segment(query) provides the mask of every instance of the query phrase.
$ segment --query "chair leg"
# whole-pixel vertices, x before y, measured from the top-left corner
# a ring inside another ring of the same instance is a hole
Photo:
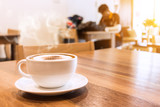
[[[6,58],[9,59],[11,59],[11,45],[10,44],[6,44],[5,47]]]

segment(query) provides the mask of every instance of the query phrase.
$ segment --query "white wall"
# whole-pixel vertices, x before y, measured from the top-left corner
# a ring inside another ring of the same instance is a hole
[[[58,0],[60,1],[54,0],[0,0],[0,16],[1,14],[0,21],[0,32],[6,32],[7,28],[13,28],[17,29],[18,28],[18,24],[19,22],[23,17],[32,15],[36,14],[40,14],[50,12],[57,12],[57,11],[65,16],[67,12],[66,5],[66,0]],[[62,2],[63,1],[65,2]]]
[[[114,10],[114,5],[116,2],[117,1],[118,1],[119,4],[119,0],[73,0],[68,0],[68,15],[78,14],[79,15],[83,17],[84,17],[84,22],[91,21],[96,21],[98,16],[98,11],[97,11],[99,6],[102,4],[106,4],[108,5],[110,10],[113,12]]]
[[[96,12],[99,5],[103,3],[107,3],[108,4],[111,11],[115,10],[114,9],[114,0],[0,0],[0,16],[1,14],[0,21],[0,32],[6,32],[8,27],[9,28],[18,29],[18,24],[19,22],[23,17],[35,14],[42,14],[43,12],[47,13],[48,12],[59,12],[56,14],[61,14],[65,17],[75,15],[73,14],[77,14],[83,17],[84,17],[84,22],[89,21],[96,21],[97,17],[97,12]]]
[[[71,16],[75,14],[77,14],[83,17],[84,17],[84,22],[89,21],[95,21],[96,17],[96,13],[95,2],[97,0],[69,0],[67,6],[68,4],[68,15]]]

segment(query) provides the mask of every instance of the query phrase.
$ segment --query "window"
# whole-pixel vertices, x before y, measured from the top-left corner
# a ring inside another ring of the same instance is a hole
[[[160,24],[160,0],[134,0],[133,13],[133,27],[134,29],[138,29],[138,27],[142,26],[143,21],[147,19],[155,19],[157,24]]]

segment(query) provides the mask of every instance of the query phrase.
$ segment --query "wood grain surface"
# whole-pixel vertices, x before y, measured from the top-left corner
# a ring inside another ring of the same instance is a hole
[[[124,50],[110,49],[103,49],[105,50],[92,51],[77,53],[78,57],[78,66],[76,72],[82,74],[88,78],[89,82],[87,86],[69,93],[59,96],[52,96],[48,97],[40,96],[22,92],[17,89],[14,85],[15,81],[21,77],[18,73],[16,69],[16,61],[2,62],[0,64],[0,82],[1,80],[0,89],[0,106],[3,107],[38,107],[36,106],[43,107],[153,107],[160,106],[160,65],[160,55],[155,53],[139,52],[133,52]]]

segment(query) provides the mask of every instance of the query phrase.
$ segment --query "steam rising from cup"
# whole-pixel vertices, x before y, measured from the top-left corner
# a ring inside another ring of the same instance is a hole
[[[50,45],[55,45],[59,44],[59,40],[60,36],[64,36],[68,35],[68,31],[65,32],[65,35],[60,35],[61,30],[66,28],[66,19],[63,17],[59,15],[52,13],[48,14],[46,14],[30,16],[26,17],[22,20],[20,21],[19,28],[21,32],[21,36],[19,42],[19,44],[27,46],[31,46]]]

